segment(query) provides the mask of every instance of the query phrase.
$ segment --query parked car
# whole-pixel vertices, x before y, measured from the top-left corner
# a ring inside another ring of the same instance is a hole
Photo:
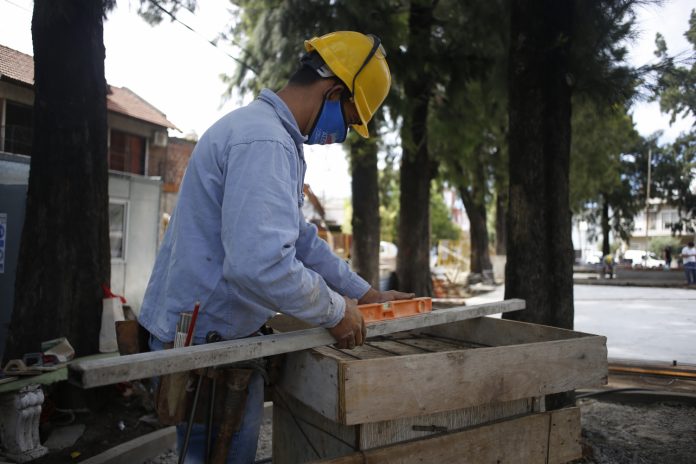
[[[656,254],[652,252],[647,252],[644,250],[626,250],[623,254],[623,260],[631,260],[631,266],[634,268],[646,268],[651,269],[664,267],[666,263],[663,259],[658,258]]]

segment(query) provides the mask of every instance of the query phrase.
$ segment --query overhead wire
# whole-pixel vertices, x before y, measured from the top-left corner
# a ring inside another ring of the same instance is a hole
[[[175,14],[165,8],[156,0],[149,0],[153,5],[173,20],[189,30],[229,57],[236,62],[256,75],[258,75],[259,71],[251,65],[244,61],[232,55],[218,46],[214,40],[209,39],[184,22],[177,18]],[[186,10],[191,11],[187,7]],[[240,45],[232,41],[236,45]]]
[[[32,11],[10,0],[6,0],[4,1],[26,12],[31,13],[32,13]]]

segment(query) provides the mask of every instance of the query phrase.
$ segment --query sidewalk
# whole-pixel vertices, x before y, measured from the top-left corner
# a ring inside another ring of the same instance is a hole
[[[625,286],[659,287],[666,288],[687,288],[685,275],[683,269],[672,269],[668,271],[660,270],[634,269],[616,266],[613,279],[605,278],[601,278],[599,272],[587,267],[575,267],[574,269],[573,279],[575,284],[596,285]],[[696,290],[696,285],[689,288]]]

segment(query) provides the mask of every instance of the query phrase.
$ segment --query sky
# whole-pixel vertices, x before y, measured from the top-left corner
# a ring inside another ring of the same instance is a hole
[[[199,0],[199,8],[195,15],[185,10],[178,12],[177,17],[196,31],[192,32],[180,24],[166,20],[157,26],[150,26],[137,15],[138,0],[118,0],[116,8],[108,14],[104,27],[104,39],[106,51],[105,72],[109,84],[130,89],[162,111],[182,132],[170,134],[182,136],[194,132],[200,136],[209,126],[226,113],[250,100],[250,96],[243,99],[237,95],[223,103],[221,97],[226,88],[219,75],[235,73],[236,63],[228,54],[237,56],[237,51],[220,42],[218,49],[207,42],[226,29],[232,15],[227,0]],[[670,54],[689,50],[689,45],[684,37],[693,3],[687,0],[664,1],[664,6],[643,6],[637,11],[638,39],[629,46],[631,63],[638,66],[655,61],[653,53],[655,32],[661,32],[665,37]],[[306,180],[318,196],[324,200],[350,197],[350,181],[347,162],[341,147],[304,147],[308,168]],[[32,55],[31,27],[32,0],[0,0],[0,44],[7,46]],[[668,115],[661,114],[658,103],[638,103],[632,111],[637,130],[645,136],[663,130],[662,142],[669,142],[691,127],[692,120],[678,120],[670,127]]]

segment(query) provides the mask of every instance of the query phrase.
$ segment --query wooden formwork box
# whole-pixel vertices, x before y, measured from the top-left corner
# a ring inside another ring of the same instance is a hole
[[[274,393],[273,460],[275,464],[312,462],[351,463],[453,463],[457,462],[530,463],[565,463],[580,457],[580,413],[577,407],[545,412],[543,402],[544,395],[605,384],[607,379],[606,337],[532,324],[484,317],[374,339],[352,351],[325,347],[288,354],[282,374]]]

